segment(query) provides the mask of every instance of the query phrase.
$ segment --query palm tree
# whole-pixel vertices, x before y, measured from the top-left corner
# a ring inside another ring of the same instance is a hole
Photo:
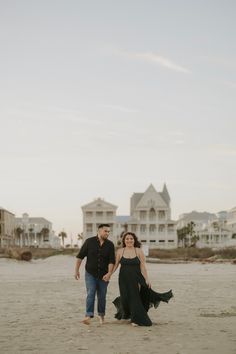
[[[83,240],[83,233],[84,232],[80,233],[77,235],[77,239],[79,240]]]
[[[81,247],[83,243],[83,237],[84,239],[83,234],[83,232],[82,232],[78,234],[77,237],[79,249]]]
[[[47,227],[43,227],[40,233],[43,237],[43,241],[45,242],[49,241],[49,233],[50,231]]]
[[[28,235],[28,242],[29,244],[27,245],[31,246],[32,244],[32,239],[34,228],[32,227],[31,226],[28,230],[29,234]]]
[[[196,224],[192,221],[187,225],[190,238],[191,243],[190,246],[192,247],[196,247],[196,244],[199,239],[200,238],[196,235],[195,228]]]
[[[61,237],[63,246],[64,248],[64,239],[68,237],[67,236],[66,232],[62,231],[61,231],[58,236]]]
[[[186,247],[187,245],[188,228],[187,226],[186,226],[183,227],[177,230],[178,240],[179,243],[181,243],[182,247]]]
[[[199,239],[197,235],[196,237],[195,227],[195,223],[192,221],[185,226],[180,229],[177,230],[178,239],[179,243],[181,240],[182,246],[186,247],[190,245],[190,246],[195,247],[198,240]]]
[[[15,230],[15,233],[16,235],[19,239],[19,246],[22,247],[22,235],[24,232],[24,231],[21,227],[17,227]]]

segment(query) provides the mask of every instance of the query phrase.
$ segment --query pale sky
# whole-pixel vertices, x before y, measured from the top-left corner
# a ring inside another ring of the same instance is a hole
[[[214,212],[230,209],[236,205],[236,23],[236,2],[232,0],[98,0],[20,0],[0,0],[0,177],[0,205],[20,217],[25,211],[31,216],[41,216],[50,220],[56,233],[63,229],[72,237],[82,231],[82,215],[81,206],[90,202],[95,198],[100,197],[118,206],[117,215],[129,214],[130,197],[135,192],[144,192],[151,182],[159,192],[165,182],[170,194],[173,219],[177,219],[180,214],[194,210]]]

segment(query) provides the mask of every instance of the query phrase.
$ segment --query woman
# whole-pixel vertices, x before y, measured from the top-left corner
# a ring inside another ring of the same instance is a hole
[[[150,307],[154,306],[155,308],[159,305],[160,301],[168,302],[173,295],[171,290],[165,293],[158,293],[152,290],[150,282],[148,278],[145,262],[145,257],[143,252],[140,248],[140,243],[134,233],[130,232],[126,232],[123,236],[122,241],[122,248],[117,250],[116,261],[113,271],[113,274],[120,264],[119,282],[120,296],[116,298],[113,302],[117,309],[117,312],[115,316],[118,319],[131,319],[132,326],[151,326],[152,323],[147,313]]]

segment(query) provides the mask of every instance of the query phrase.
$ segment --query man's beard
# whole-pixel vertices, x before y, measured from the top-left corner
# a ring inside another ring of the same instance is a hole
[[[102,235],[99,237],[103,240],[105,240],[109,237],[106,235]]]

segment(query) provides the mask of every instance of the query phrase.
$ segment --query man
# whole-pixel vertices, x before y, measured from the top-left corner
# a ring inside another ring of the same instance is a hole
[[[97,293],[97,310],[101,325],[104,323],[105,310],[106,306],[106,296],[107,288],[115,262],[115,252],[114,245],[108,238],[110,231],[110,224],[100,224],[98,227],[98,232],[96,236],[86,239],[77,256],[77,260],[75,270],[75,279],[80,280],[80,274],[79,270],[83,259],[87,257],[85,268],[85,280],[87,292],[86,305],[86,312],[84,320],[82,322],[85,324],[90,324],[90,319],[94,317],[94,311],[95,297]]]

